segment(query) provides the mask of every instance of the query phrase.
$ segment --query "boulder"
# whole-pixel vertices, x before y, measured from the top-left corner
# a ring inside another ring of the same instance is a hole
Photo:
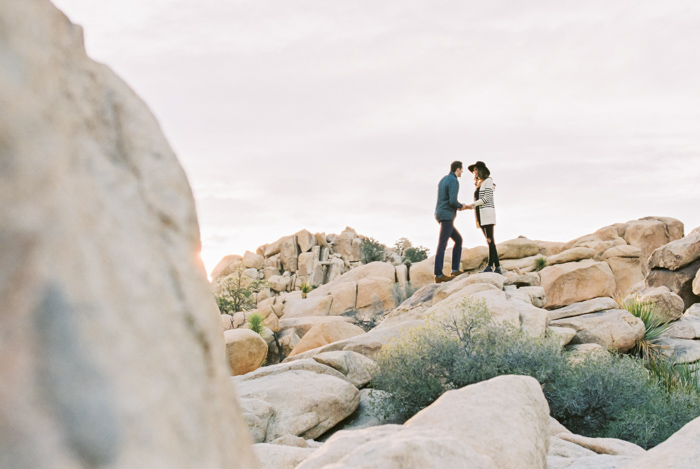
[[[497,287],[487,283],[477,283],[465,286],[457,279],[451,282],[440,284],[431,284],[416,292],[413,296],[387,315],[378,328],[392,327],[407,321],[419,320],[438,310],[457,308],[464,299],[474,294],[485,291],[494,291],[502,293]]]
[[[257,399],[267,401],[274,408],[274,417],[268,422],[264,442],[270,442],[283,435],[290,434],[312,439],[321,435],[351,414],[359,404],[360,396],[357,388],[345,380],[332,376],[304,370],[290,370],[282,373],[262,376],[257,378],[237,381],[236,386],[239,396],[244,399]]]
[[[697,296],[700,297],[700,270],[698,270],[693,281],[691,285],[692,292]]]
[[[623,469],[650,469],[669,468],[680,469],[700,467],[700,451],[698,451],[698,441],[700,441],[700,418],[697,418],[688,423],[664,442],[649,450],[643,455],[623,467]]]
[[[654,250],[649,260],[649,270],[659,268],[675,271],[700,259],[700,226],[682,238],[668,243]]]
[[[365,386],[377,372],[377,367],[374,361],[358,353],[350,351],[333,351],[318,354],[313,357],[313,360],[333,368],[341,373],[354,385],[359,388]]]
[[[301,230],[294,235],[298,244],[300,253],[306,253],[310,251],[316,244],[316,236],[307,230]]]
[[[673,218],[657,217],[646,217],[638,220],[627,222],[623,234],[625,240],[629,245],[634,246],[640,249],[641,253],[640,257],[646,275],[647,269],[647,262],[653,252],[658,248],[683,237],[684,228],[683,223]]]
[[[523,237],[509,240],[497,244],[497,248],[499,260],[516,259],[520,259],[538,255],[540,248],[537,242]]]
[[[700,302],[700,297],[693,292],[693,283],[700,268],[700,259],[674,271],[660,268],[651,270],[647,276],[645,282],[647,286],[652,287],[665,286],[682,298],[686,308],[690,307],[692,304]]]
[[[210,275],[212,280],[213,281],[231,274],[241,265],[243,257],[239,255],[228,255],[223,258],[212,270]]]
[[[573,443],[590,450],[598,454],[604,454],[620,456],[628,456],[635,457],[645,455],[646,451],[638,445],[623,440],[611,438],[598,438],[586,437],[568,432],[557,435],[558,438]]]
[[[628,244],[623,238],[619,236],[618,229],[614,226],[608,226],[600,229],[592,234],[581,237],[571,241],[566,244],[564,248],[569,249],[577,247],[584,247],[592,249],[596,252],[596,258],[599,259],[605,251],[615,246]]]
[[[408,282],[408,268],[406,264],[395,265],[396,280],[400,287],[404,287]]]
[[[286,359],[285,363],[290,361],[309,358],[322,353],[333,351],[344,350],[357,352],[371,359],[375,359],[382,347],[405,331],[424,324],[423,320],[413,320],[411,321],[406,321],[391,327],[381,328],[377,327],[366,333],[328,344],[319,348],[307,351]]]
[[[576,330],[578,334],[572,339],[571,344],[587,344],[591,343],[600,345],[608,349],[624,352],[634,347],[635,343],[643,337],[645,332],[645,327],[642,320],[623,310],[610,310],[594,313],[552,321],[551,325],[559,327],[568,327]]]
[[[565,327],[549,326],[546,331],[553,336],[558,338],[560,345],[564,346],[570,343],[572,339],[576,336],[577,332],[576,330],[571,328]]]
[[[572,262],[576,262],[582,260],[591,259],[595,256],[596,252],[594,249],[583,247],[574,247],[561,252],[561,253],[547,257],[547,265],[555,265]]]
[[[637,296],[640,301],[651,303],[655,305],[659,313],[668,321],[673,321],[681,317],[685,309],[683,301],[679,296],[672,292],[665,286],[653,288],[646,288]]]
[[[221,322],[223,331],[229,330],[234,328],[233,320],[233,316],[229,314],[221,314]]]
[[[678,339],[666,337],[662,337],[657,343],[662,347],[662,353],[668,357],[672,358],[677,363],[693,363],[700,360],[700,341],[694,340],[690,340]]]
[[[281,275],[280,274],[280,272],[277,267],[267,266],[263,268],[263,277],[264,279],[269,281],[272,277]],[[283,289],[275,289],[275,291],[285,291],[284,286]]]
[[[293,469],[310,456],[317,448],[307,448],[268,443],[259,443],[252,446],[260,463],[260,469]]]
[[[616,287],[614,275],[607,263],[589,260],[546,267],[540,273],[541,285],[545,290],[547,302],[545,308],[550,309],[565,306],[578,302],[594,298],[613,295]]]
[[[298,266],[298,258],[299,248],[294,235],[283,237],[280,241],[280,250],[279,254],[283,269],[293,273],[297,272]]]
[[[519,311],[520,329],[532,337],[544,337],[547,329],[548,319],[548,311],[534,306],[532,304],[517,300],[509,301]]]
[[[242,262],[245,267],[254,269],[258,270],[263,269],[264,265],[264,256],[248,251],[246,251],[243,257]]]
[[[466,271],[478,269],[488,260],[488,247],[484,246],[475,246],[477,247],[462,250],[461,261],[462,268]],[[434,260],[432,265],[434,266]]]
[[[389,394],[380,390],[364,388],[360,390],[361,399],[358,407],[353,414],[341,423],[322,436],[321,439],[326,441],[334,434],[339,431],[346,430],[356,430],[383,425],[402,424],[406,419],[398,415],[380,415],[375,411],[377,403],[385,400],[389,398]]]
[[[529,298],[529,303],[538,308],[543,308],[546,303],[546,294],[544,288],[539,286],[532,286],[530,287],[523,287],[516,289],[521,293],[526,294]]]
[[[266,401],[254,398],[252,399],[239,399],[241,406],[242,414],[248,427],[248,430],[254,442],[259,443],[265,441],[265,436],[267,432],[267,428],[270,421],[274,415],[274,407]]]
[[[388,263],[382,262],[373,262],[368,264],[359,266],[345,273],[334,280],[316,289],[309,293],[309,297],[323,296],[333,292],[340,284],[345,283],[357,284],[362,279],[374,277],[380,277],[388,279],[394,282],[396,276],[394,266]]]
[[[532,272],[536,269],[536,265],[537,259],[543,257],[538,253],[537,255],[520,259],[502,260],[500,262],[502,269],[508,271],[518,271],[522,274],[523,273]]]
[[[273,290],[277,292],[287,292],[290,288],[291,280],[291,276],[273,275],[267,279],[269,287]]]
[[[435,276],[434,275],[434,258],[429,258],[420,262],[412,264],[409,269],[409,279],[412,286],[419,289],[434,283]]]
[[[643,266],[639,257],[619,255],[615,254],[622,254],[620,248],[625,248],[630,246],[619,246],[610,249],[604,253],[604,257],[610,268],[614,276],[616,287],[615,295],[623,297],[627,295],[634,285],[644,280]]]
[[[564,251],[566,243],[562,242],[539,241],[535,241],[538,245],[540,254],[546,257],[552,256],[560,253]]]
[[[229,381],[220,317],[199,254],[201,245],[194,199],[185,174],[149,108],[111,69],[90,59],[84,50],[83,31],[47,0],[1,2],[0,15],[0,301],[3,307],[0,317],[0,389],[0,466],[11,468],[178,467],[196,462],[201,467],[250,468],[256,465],[249,437]]]
[[[320,363],[310,358],[276,364],[263,367],[247,374],[234,377],[233,381],[238,385],[243,382],[255,380],[265,377],[282,375],[290,371],[306,371],[319,374],[331,376],[337,378],[343,379],[349,382],[341,372],[329,366]]]
[[[284,331],[292,328],[300,338],[302,337],[314,326],[321,323],[336,322],[350,322],[349,318],[337,316],[310,316],[306,317],[290,318],[281,319],[279,322],[280,330]]]
[[[225,331],[224,336],[226,351],[232,375],[240,375],[248,373],[257,369],[264,363],[268,350],[267,342],[257,333],[245,328],[239,328]]]
[[[608,297],[600,297],[572,304],[562,308],[550,310],[549,315],[549,321],[576,316],[607,310],[620,308],[616,301]]]
[[[301,353],[339,341],[360,335],[366,333],[362,328],[346,322],[328,322],[315,325],[303,336],[289,356],[292,357]]]
[[[327,316],[329,313],[333,299],[331,296],[313,296],[310,295],[306,298],[290,298],[285,301],[282,318],[286,319],[313,316]]]
[[[370,277],[359,280],[357,284],[357,296],[356,309],[359,311],[370,311],[376,313],[392,310],[397,304],[391,291],[395,284],[393,279],[390,280],[384,277]]]
[[[502,323],[510,324],[516,327],[520,327],[520,310],[511,302],[507,300],[504,292],[495,290],[487,290],[472,294],[471,297],[477,299],[483,299],[487,306],[488,310],[494,321]],[[447,302],[441,302],[438,306],[442,304]],[[452,298],[457,298],[453,296]]]
[[[315,453],[300,465],[297,469],[389,467],[424,467],[489,469],[517,467],[545,468],[549,441],[548,428],[549,409],[539,384],[534,378],[522,376],[500,376],[487,381],[447,392],[431,405],[417,414],[403,425],[386,425],[358,430],[337,432]]]
[[[341,258],[346,262],[356,262],[361,261],[361,251],[362,241],[355,230],[347,226],[334,240],[332,246],[333,252],[340,255]]]
[[[535,273],[528,273],[506,277],[504,281],[504,287],[512,285],[518,287],[536,286],[540,286],[540,278],[539,274]]]
[[[329,312],[329,315],[340,315],[351,311],[357,309],[357,301],[358,287],[355,282],[343,282],[333,286],[334,287],[327,293],[331,296],[332,300]]]
[[[700,338],[700,317],[685,314],[679,319],[671,323],[671,327],[664,334],[666,337],[691,340]]]
[[[700,303],[697,303],[688,308],[684,314],[688,316],[693,316],[700,317]]]

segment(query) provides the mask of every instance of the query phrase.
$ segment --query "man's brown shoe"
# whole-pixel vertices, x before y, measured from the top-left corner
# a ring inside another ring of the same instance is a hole
[[[449,281],[453,279],[453,277],[452,276],[442,275],[440,276],[436,276],[435,279],[435,283],[441,283]]]
[[[459,270],[455,272],[450,273],[453,278],[455,278],[460,275],[464,273],[464,271],[460,270]]]

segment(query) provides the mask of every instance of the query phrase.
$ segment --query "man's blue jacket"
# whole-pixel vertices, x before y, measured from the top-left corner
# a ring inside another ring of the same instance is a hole
[[[440,180],[438,187],[437,207],[436,205],[435,217],[438,221],[453,220],[455,219],[457,210],[461,208],[462,204],[457,200],[459,189],[459,182],[457,177],[454,172],[451,172]]]

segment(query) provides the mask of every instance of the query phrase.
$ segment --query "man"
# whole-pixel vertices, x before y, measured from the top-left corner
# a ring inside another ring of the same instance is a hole
[[[435,216],[440,225],[440,231],[438,247],[436,253],[434,274],[436,283],[448,281],[463,273],[460,269],[462,242],[462,237],[454,226],[457,210],[467,209],[467,205],[458,202],[459,183],[458,178],[462,176],[463,169],[462,162],[454,161],[451,165],[451,172],[439,181],[437,203]],[[452,253],[452,275],[443,275],[443,269],[445,252],[449,238],[454,240],[454,247]]]

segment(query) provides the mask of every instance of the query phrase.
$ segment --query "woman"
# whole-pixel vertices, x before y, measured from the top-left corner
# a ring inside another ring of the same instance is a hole
[[[494,227],[496,223],[496,219],[494,199],[494,190],[495,186],[490,175],[490,171],[483,162],[479,161],[467,167],[474,175],[476,189],[474,195],[475,202],[467,207],[475,210],[477,228],[481,228],[486,238],[489,250],[489,255],[488,266],[481,272],[494,272],[502,275],[494,235]]]

